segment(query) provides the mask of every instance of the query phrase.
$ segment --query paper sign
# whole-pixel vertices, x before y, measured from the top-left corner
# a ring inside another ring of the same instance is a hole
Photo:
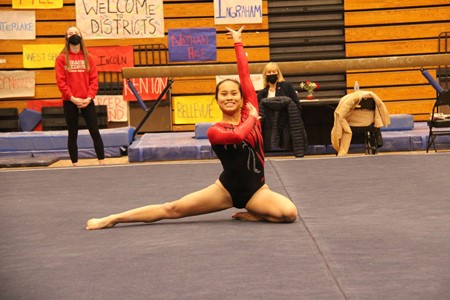
[[[61,52],[64,47],[64,44],[37,44],[33,45],[31,44],[29,45],[23,45],[23,64],[24,68],[32,69],[45,68],[54,68],[56,59]]]
[[[168,36],[169,60],[171,62],[182,62],[205,61],[216,61],[216,32],[215,28],[189,28],[187,29],[168,29]]]
[[[124,101],[122,95],[97,95],[94,101],[96,105],[107,105],[107,110],[108,122],[124,122],[128,121],[128,103]]]
[[[141,98],[141,99],[145,101],[150,100],[156,100],[163,91],[167,85],[168,79],[167,77],[162,78],[161,76],[157,78],[131,78],[130,80]],[[123,87],[124,85],[123,92],[123,99],[126,101],[135,101],[137,100],[130,88],[126,80],[124,78]],[[167,93],[166,93],[162,99],[166,99]]]
[[[76,0],[76,14],[77,26],[81,31],[85,39],[108,39],[164,37],[164,27],[163,4],[163,0],[132,0],[122,1],[100,0],[93,1],[91,0]]]
[[[262,23],[262,0],[248,0],[244,1],[240,0],[214,0],[214,14],[215,24],[258,24]]]
[[[219,121],[222,117],[222,113],[213,95],[203,95],[199,96],[189,96],[173,97],[173,110],[174,124],[195,124],[201,122],[215,122]]]
[[[123,67],[134,67],[134,63],[133,46],[107,46],[105,47],[88,47],[88,51],[94,56],[96,63],[98,72],[106,71],[104,72],[121,72]]]
[[[63,0],[38,0],[40,1],[34,0],[12,0],[12,8],[15,9],[58,9],[63,7]]]
[[[32,40],[36,39],[36,29],[35,24],[36,22],[35,11],[0,11],[0,40]]]
[[[0,98],[26,97],[34,97],[35,93],[35,71],[0,71]]]

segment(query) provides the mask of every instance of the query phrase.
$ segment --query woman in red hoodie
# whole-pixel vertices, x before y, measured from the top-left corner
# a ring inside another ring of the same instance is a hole
[[[68,149],[73,166],[77,166],[78,162],[78,148],[77,144],[78,130],[78,117],[80,111],[86,123],[93,141],[97,157],[100,165],[104,165],[104,145],[98,128],[97,117],[95,109],[94,99],[98,90],[98,75],[96,65],[94,59],[87,51],[80,31],[76,26],[72,26],[67,29],[65,36],[65,47],[56,60],[55,68],[58,87],[62,94],[64,113],[68,129]]]

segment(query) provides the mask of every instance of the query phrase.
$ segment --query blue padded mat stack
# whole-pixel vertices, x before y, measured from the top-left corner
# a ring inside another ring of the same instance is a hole
[[[187,160],[210,159],[215,157],[208,139],[195,139],[193,132],[171,132],[169,133],[148,133],[135,140],[128,149],[129,162],[159,161],[170,160]]]
[[[129,162],[161,161],[168,160],[191,160],[216,158],[216,157],[206,136],[206,132],[210,125],[207,123],[198,123],[202,126],[196,126],[196,132],[147,133],[136,139],[128,149]],[[388,128],[382,129],[383,145],[378,151],[382,152],[415,151],[424,151],[426,147],[428,135],[428,127],[426,122],[414,122],[412,115],[395,114],[391,116],[391,124]],[[336,154],[331,145],[308,145],[307,155]],[[437,138],[437,147],[443,147],[440,149],[447,149],[450,141],[450,136]]]
[[[402,130],[382,131],[383,145],[379,150],[383,152],[406,151],[414,151],[425,150],[426,144],[426,140],[428,136],[428,127],[425,122],[416,122],[413,129],[407,130]]]
[[[381,130],[384,131],[396,131],[409,130],[413,130],[414,128],[414,119],[412,115],[408,114],[392,114],[394,115],[390,115],[391,124],[386,127],[382,127]]]
[[[40,112],[26,108],[19,114],[19,119],[20,127],[21,131],[32,131],[39,123],[42,120],[42,116]]]
[[[25,154],[30,156],[49,155],[54,155],[60,157],[68,157],[67,148],[67,131],[37,131],[35,132],[10,132],[0,133],[0,156],[7,156]],[[102,137],[107,157],[115,157],[122,156],[120,147],[128,147],[131,143],[134,127],[120,127],[122,128],[101,129],[100,133]],[[93,143],[88,130],[80,130],[78,136],[79,158],[95,157],[95,152],[93,148]]]
[[[207,139],[207,130],[215,123],[208,122],[204,122],[202,123],[198,123],[195,125],[195,129],[194,131],[196,140],[197,139]]]

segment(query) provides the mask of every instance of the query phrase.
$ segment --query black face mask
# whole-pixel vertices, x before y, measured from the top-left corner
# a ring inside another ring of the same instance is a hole
[[[79,35],[73,34],[75,35],[70,36],[68,40],[70,44],[75,45],[76,45],[80,44],[81,40],[81,37]]]
[[[272,84],[276,83],[278,79],[278,74],[269,74],[271,75],[267,75],[267,81]]]

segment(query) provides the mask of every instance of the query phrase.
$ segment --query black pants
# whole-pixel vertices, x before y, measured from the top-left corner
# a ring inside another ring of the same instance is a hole
[[[78,162],[78,148],[77,144],[78,132],[78,121],[79,111],[80,111],[86,123],[91,136],[92,137],[95,150],[98,159],[101,160],[105,158],[103,141],[100,134],[97,121],[97,117],[95,109],[95,105],[92,100],[87,107],[79,109],[73,102],[69,101],[63,101],[64,113],[68,129],[68,149],[71,161],[74,163]]]

